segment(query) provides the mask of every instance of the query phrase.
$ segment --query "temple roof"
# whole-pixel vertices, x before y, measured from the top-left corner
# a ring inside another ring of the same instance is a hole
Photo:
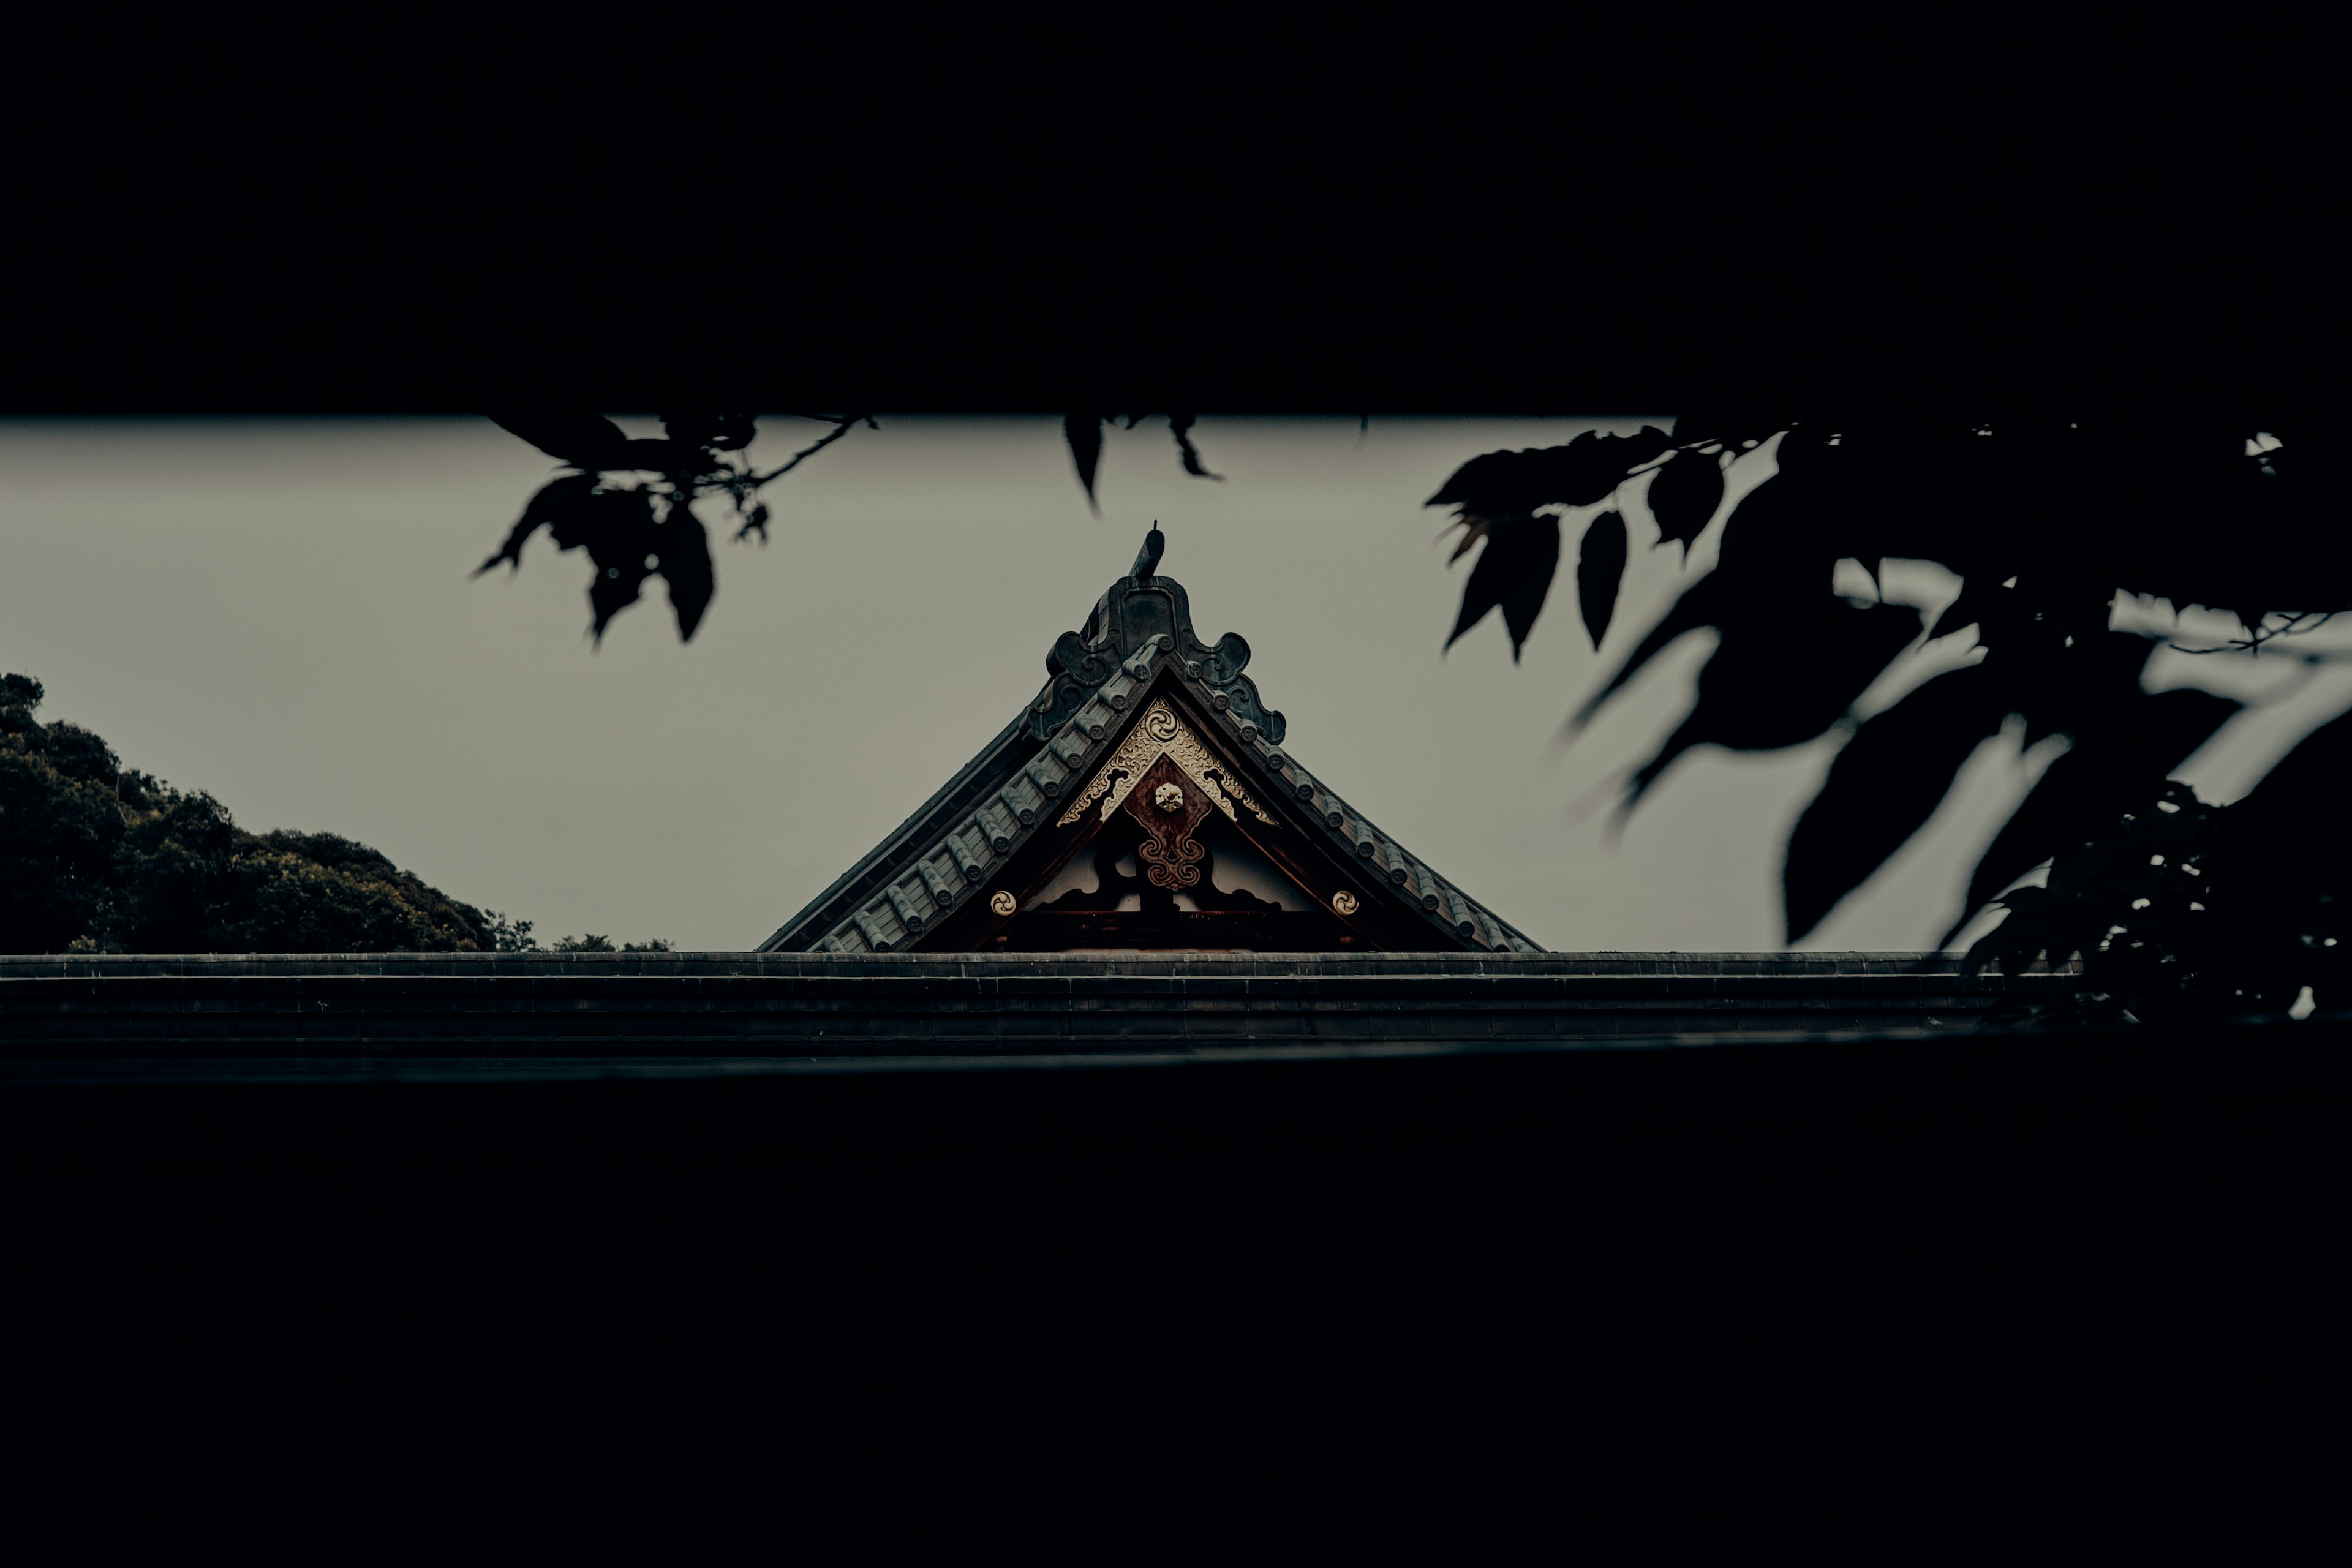
[[[1265,707],[1246,667],[1252,650],[1237,633],[1207,642],[1195,634],[1183,586],[1150,571],[1159,557],[1150,550],[1100,597],[1080,631],[1062,633],[1046,655],[1047,679],[1030,705],[899,827],[760,946],[759,952],[897,952],[945,942],[950,921],[963,937],[990,923],[987,900],[1020,907],[1006,882],[1076,853],[1050,837],[1089,830],[1097,803],[1104,822],[1155,763],[1242,828],[1268,835],[1298,881],[1314,888],[1321,917],[1362,926],[1372,947],[1536,952],[1544,950],[1402,847],[1300,763],[1286,746],[1286,716]]]

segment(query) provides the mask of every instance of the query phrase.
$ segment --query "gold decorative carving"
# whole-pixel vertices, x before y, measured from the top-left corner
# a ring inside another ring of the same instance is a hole
[[[1000,917],[1008,917],[1015,913],[1018,908],[1018,900],[1009,890],[999,890],[990,899],[990,908]]]
[[[1208,849],[1193,835],[1212,808],[1205,794],[1196,792],[1189,795],[1175,781],[1183,774],[1173,758],[1164,754],[1154,761],[1141,784],[1129,795],[1123,808],[1143,826],[1145,836],[1135,850],[1150,883],[1175,891],[1198,885]]]
[[[1072,825],[1099,798],[1101,819],[1106,820],[1160,757],[1167,756],[1230,819],[1236,820],[1235,801],[1267,826],[1280,826],[1230,774],[1227,770],[1179,720],[1164,700],[1155,700],[1058,820],[1057,826]]]
[[[1340,916],[1349,916],[1356,912],[1360,906],[1356,896],[1351,890],[1342,889],[1333,894],[1332,908]]]

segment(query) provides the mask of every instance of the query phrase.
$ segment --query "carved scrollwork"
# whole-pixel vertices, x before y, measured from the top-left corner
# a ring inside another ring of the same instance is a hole
[[[1229,632],[1220,637],[1210,657],[1203,664],[1203,673],[1208,683],[1213,686],[1223,686],[1236,679],[1250,660],[1252,648],[1241,634]]]
[[[1112,675],[1116,664],[1106,651],[1090,647],[1077,633],[1063,632],[1046,654],[1047,685],[1029,712],[1028,731],[1037,740],[1048,737],[1087,701],[1091,692]]]
[[[1188,795],[1180,781],[1190,774],[1173,754],[1164,752],[1150,764],[1123,804],[1126,812],[1143,827],[1144,837],[1135,849],[1148,883],[1171,892],[1195,887],[1202,881],[1207,849],[1195,834],[1211,809],[1210,799],[1200,791]]]
[[[1286,722],[1282,713],[1264,708],[1254,680],[1245,676],[1238,676],[1222,689],[1227,700],[1227,709],[1238,721],[1251,724],[1270,744],[1280,745],[1286,732]]]
[[[1286,730],[1283,714],[1265,709],[1254,681],[1243,672],[1253,658],[1249,642],[1238,633],[1223,633],[1213,645],[1203,643],[1193,630],[1183,589],[1171,579],[1154,578],[1147,587],[1124,579],[1095,608],[1082,632],[1061,634],[1046,656],[1048,681],[1029,711],[1026,727],[1034,739],[1046,740],[1088,700],[1093,692],[1116,673],[1119,664],[1157,636],[1180,661],[1188,677],[1206,686],[1218,707],[1250,725],[1271,743],[1280,744]]]
[[[1192,888],[1200,882],[1205,848],[1198,840],[1187,836],[1169,842],[1164,836],[1150,835],[1138,846],[1137,855],[1145,864],[1145,877],[1153,885],[1173,891]]]
[[[1223,764],[1187,730],[1163,700],[1155,700],[1117,749],[1058,819],[1058,826],[1072,825],[1098,799],[1103,820],[1123,803],[1133,787],[1162,755],[1170,759],[1200,790],[1206,800],[1236,821],[1235,802],[1265,825],[1279,824],[1235,782]]]
[[[1048,655],[1048,672],[1062,671],[1087,687],[1096,686],[1109,678],[1114,663],[1100,651],[1092,648],[1075,633],[1064,632],[1055,641]]]

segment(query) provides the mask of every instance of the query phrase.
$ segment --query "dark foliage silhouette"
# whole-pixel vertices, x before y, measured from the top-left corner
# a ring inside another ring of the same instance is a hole
[[[1621,512],[1613,510],[1601,512],[1589,523],[1579,555],[1578,582],[1580,615],[1596,652],[1601,644],[1613,616],[1616,598],[1629,557],[1628,532]],[[1528,628],[1514,628],[1515,662]]]
[[[1655,472],[1645,499],[1660,531],[1660,542],[1679,542],[1686,560],[1690,546],[1716,515],[1725,492],[1722,463],[1727,455],[1694,450],[1677,453]]]
[[[2055,858],[2045,885],[2015,887],[1997,898],[2011,913],[1973,949],[1971,958],[2014,971],[2046,952],[2079,952],[2083,984],[2063,1010],[2021,1010],[2015,1022],[2122,1019],[2199,1025],[2244,1015],[2292,1014],[2330,997],[2337,1014],[2351,974],[2352,846],[2336,826],[2352,760],[2352,715],[2318,729],[2244,798],[2230,806],[2208,806],[2178,782],[2110,816]]]
[[[1448,647],[1492,609],[1500,606],[1512,640],[1515,661],[1541,609],[1556,568],[1560,548],[1559,528],[1555,518],[1528,516],[1487,521],[1475,524],[1458,544],[1453,559],[1456,559],[1482,537],[1486,546],[1473,568],[1455,625],[1446,642]]]
[[[639,599],[647,578],[662,577],[682,641],[691,641],[716,594],[716,573],[706,524],[694,510],[698,500],[724,497],[739,543],[755,533],[764,544],[772,513],[761,491],[860,426],[879,429],[872,415],[795,416],[830,425],[828,432],[772,469],[757,470],[746,453],[757,432],[755,415],[663,415],[661,438],[629,438],[611,419],[582,413],[498,413],[493,421],[568,468],[533,495],[499,549],[477,569],[477,577],[501,563],[519,571],[523,547],[544,526],[561,552],[584,548],[594,569],[589,589],[592,641],[599,643],[613,616]],[[1096,494],[1104,426],[1112,416],[1087,413],[1065,416],[1064,430],[1089,507],[1099,515]],[[1191,436],[1194,415],[1168,415],[1183,471],[1213,481]],[[1126,427],[1132,430],[1147,415],[1128,415]]]
[[[2147,693],[2140,678],[2158,638],[2109,627],[2118,591],[2233,612],[2244,632],[2226,646],[2294,658],[2288,639],[2352,605],[2339,505],[2329,497],[2344,438],[2326,425],[2280,417],[2258,429],[2189,420],[2102,426],[2059,421],[1973,427],[1699,414],[1619,438],[1589,434],[1558,449],[1491,453],[1463,465],[1428,503],[1456,507],[1461,554],[1484,539],[1449,643],[1500,605],[1517,657],[1559,567],[1557,509],[1635,497],[1685,555],[1723,507],[1726,463],[1770,441],[1778,468],[1722,520],[1717,567],[1690,585],[1570,720],[1578,730],[1665,647],[1693,630],[1717,634],[1691,714],[1629,778],[1626,809],[1692,747],[1772,750],[1847,731],[1823,788],[1792,830],[1782,880],[1790,940],[1804,937],[1928,820],[1976,745],[2019,715],[2026,743],[2060,734],[2072,742],[1987,850],[1970,882],[1964,918],[1998,901],[2011,916],[1970,958],[2010,966],[2084,955],[2085,1004],[2172,1018],[2205,1012],[2275,1012],[2341,962],[2318,914],[2348,893],[2338,826],[2315,804],[2348,761],[2342,721],[2305,743],[2252,797],[2225,812],[2203,806],[2166,779],[2238,706],[2198,690]],[[2210,831],[2237,917],[2196,920],[2143,939],[2161,900],[2116,871],[2150,837]],[[1854,562],[1876,583],[1887,559],[1934,561],[1961,578],[1960,593],[1930,626],[1906,606],[1841,598],[1831,586],[1840,562]],[[1578,563],[1579,606],[1597,648],[1611,624],[1628,552],[1622,500],[1588,524]],[[1854,702],[1907,647],[1973,626],[1983,659],[1934,677],[1874,717],[1857,717]],[[2006,888],[2054,858],[2048,890]]]
[[[682,641],[691,639],[716,593],[715,573],[706,526],[692,510],[701,497],[725,495],[738,523],[737,540],[756,532],[764,539],[770,511],[758,491],[871,416],[857,414],[831,418],[828,434],[776,468],[757,472],[743,453],[756,433],[753,415],[663,415],[664,438],[629,438],[610,420],[589,415],[506,414],[490,416],[497,423],[574,470],[552,480],[533,496],[501,547],[478,568],[477,575],[502,562],[518,570],[525,543],[543,525],[562,551],[585,548],[595,570],[589,591],[593,638],[599,641],[614,615],[636,601],[648,576],[663,577]]]
[[[125,768],[101,737],[65,721],[44,723],[34,716],[46,693],[37,679],[14,673],[0,679],[0,952],[427,952],[520,951],[535,947],[530,921],[512,921],[449,898],[366,846],[332,834],[278,831],[257,835],[238,828],[226,807],[204,792],[182,792],[137,769]]]
[[[1097,500],[1097,481],[1103,446],[1102,430],[1115,416],[1094,413],[1076,413],[1064,416],[1064,434],[1090,507],[1099,515]],[[1172,414],[1168,416],[1184,473],[1196,477],[1220,481],[1223,477],[1207,470],[1190,434],[1197,417],[1191,414]],[[1133,430],[1148,415],[1127,414],[1125,428]]]
[[[667,952],[675,950],[667,939],[655,938],[644,942],[625,942],[616,946],[606,934],[588,933],[578,937],[568,936],[557,939],[550,944],[549,951],[558,953],[635,953]]]
[[[1474,567],[1448,647],[1493,608],[1501,607],[1517,658],[1542,607],[1559,559],[1560,541],[1558,519],[1537,515],[1538,509],[1552,505],[1586,506],[1610,496],[1629,471],[1653,461],[1671,446],[1671,438],[1650,426],[1630,437],[1586,433],[1562,447],[1488,454],[1465,464],[1426,504],[1457,506],[1455,524],[1465,531],[1449,560],[1457,560],[1483,540],[1487,546]],[[1580,607],[1597,647],[1610,619],[1626,557],[1622,516],[1604,512],[1589,526],[1579,570]]]

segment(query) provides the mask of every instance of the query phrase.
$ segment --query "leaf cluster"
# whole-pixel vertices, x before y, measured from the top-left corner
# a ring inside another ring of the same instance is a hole
[[[2209,806],[2178,782],[2116,817],[2054,860],[2045,885],[2012,888],[1994,900],[2009,915],[1969,951],[1963,967],[2018,973],[2037,963],[2078,963],[2083,983],[2064,1004],[2021,1008],[2013,1022],[2037,1024],[2126,1019],[2155,1024],[2190,1025],[2285,1014],[2307,988],[2335,1014],[2347,1013],[2345,985],[2352,980],[2352,850],[2332,818],[2352,756],[2352,716],[2322,728],[2234,806]]]
[[[662,577],[682,641],[691,640],[716,593],[715,571],[707,529],[692,509],[698,497],[724,495],[739,524],[737,541],[757,532],[764,542],[771,515],[761,489],[862,423],[874,426],[869,415],[827,417],[833,430],[780,467],[763,474],[753,468],[745,452],[756,434],[756,416],[747,414],[662,415],[664,438],[629,438],[610,420],[593,415],[509,413],[491,415],[494,421],[570,468],[534,493],[501,546],[477,570],[477,576],[502,562],[518,571],[526,542],[543,526],[561,551],[585,550],[595,570],[589,587],[592,638],[599,642],[613,616],[637,601],[648,578]]]
[[[802,416],[831,426],[825,434],[772,470],[758,471],[745,453],[757,433],[754,415],[663,415],[660,438],[630,438],[611,419],[587,414],[509,412],[490,415],[492,420],[568,468],[532,495],[502,544],[474,573],[478,576],[502,563],[519,571],[523,547],[543,527],[561,551],[585,550],[594,568],[589,589],[592,640],[599,643],[613,616],[639,599],[648,578],[663,578],[682,641],[690,641],[716,594],[715,569],[705,526],[692,510],[698,497],[725,496],[737,523],[736,542],[756,534],[764,544],[772,514],[761,491],[860,426],[879,429],[872,415]],[[1117,416],[1086,412],[1064,416],[1064,433],[1089,507],[1099,513],[1096,491],[1105,429]],[[1167,415],[1183,472],[1211,481],[1223,479],[1207,468],[1192,435],[1195,415]],[[1125,427],[1133,430],[1146,415],[1129,414]]]
[[[2072,742],[1975,868],[1966,902],[1970,914],[2037,864],[2099,842],[2121,813],[2160,798],[2168,775],[2238,708],[2200,691],[2147,692],[2141,678],[2156,640],[2109,627],[2118,590],[2235,612],[2246,631],[2232,646],[2258,649],[2352,605],[2339,505],[2328,489],[2345,457],[2340,426],[2283,416],[2256,430],[2217,420],[1920,426],[1864,416],[1826,419],[1704,412],[1628,437],[1584,436],[1560,448],[1483,455],[1460,468],[1428,504],[1455,506],[1465,551],[1483,538],[1486,546],[1466,584],[1453,638],[1500,606],[1517,650],[1539,615],[1559,562],[1559,521],[1538,510],[1621,501],[1589,522],[1579,562],[1579,606],[1596,649],[1610,626],[1628,553],[1622,497],[1639,493],[1657,523],[1657,542],[1690,543],[1719,521],[1718,560],[1633,647],[1570,721],[1579,729],[1667,646],[1701,628],[1717,634],[1691,714],[1630,777],[1628,809],[1681,754],[1704,744],[1754,752],[1801,744],[1842,729],[1849,737],[1789,843],[1782,887],[1790,941],[1803,937],[1927,821],[1973,750],[2017,714],[2028,743],[2056,734]],[[1843,598],[1831,586],[1841,561],[1857,562],[1876,582],[1889,558],[1936,562],[1962,579],[1959,595],[1928,625],[1912,607]],[[1931,679],[1884,711],[1864,717],[1854,704],[1897,657],[1936,637],[1972,631],[1982,659]],[[1769,442],[1778,469],[1722,517],[1726,463]]]
[[[565,936],[551,942],[550,951],[560,953],[611,953],[668,952],[674,951],[672,943],[666,939],[655,938],[643,942],[623,942],[616,947],[608,935],[589,933],[578,937]]]
[[[1090,509],[1100,516],[1096,489],[1106,426],[1115,423],[1116,416],[1092,412],[1066,414],[1064,420],[1064,436]],[[1197,417],[1192,414],[1171,414],[1167,416],[1183,472],[1191,476],[1222,482],[1223,476],[1209,471],[1190,434]],[[1131,414],[1125,416],[1127,429],[1133,430],[1148,415]]]

